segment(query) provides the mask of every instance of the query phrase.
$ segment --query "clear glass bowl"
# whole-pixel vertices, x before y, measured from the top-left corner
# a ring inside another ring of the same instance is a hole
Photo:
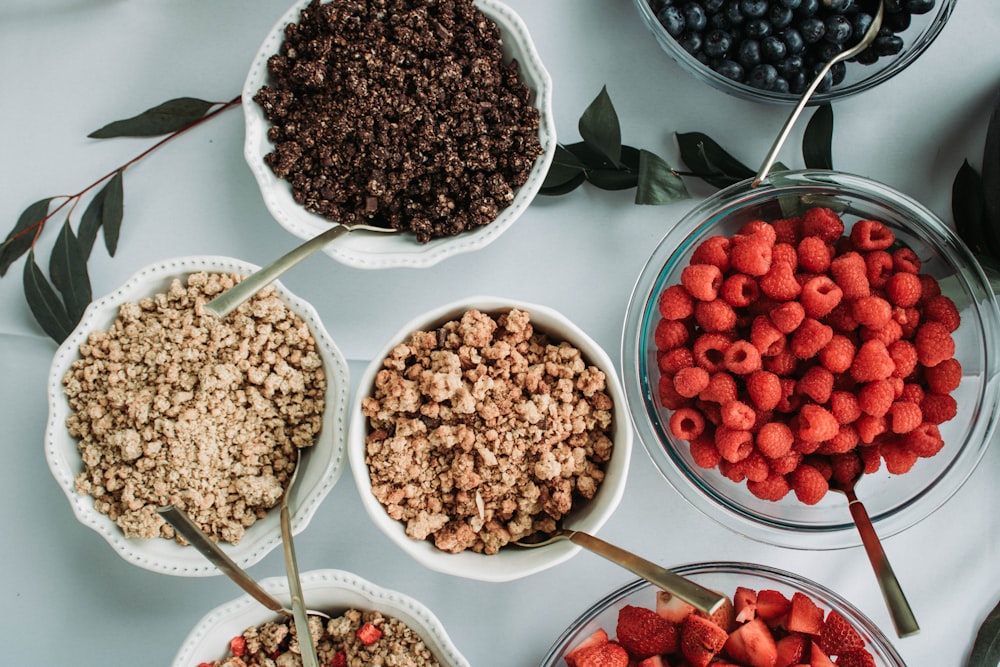
[[[891,78],[906,68],[926,50],[945,26],[958,0],[937,0],[933,11],[920,15],[914,15],[907,31],[898,34],[903,38],[903,48],[897,55],[879,58],[876,63],[869,65],[848,62],[844,80],[830,89],[813,95],[809,104],[818,104],[844,98],[870,89]],[[679,42],[669,34],[659,21],[650,5],[650,0],[633,0],[642,20],[663,50],[686,72],[722,91],[747,100],[783,104],[794,104],[800,99],[799,94],[764,90],[727,78],[700,61],[681,46]]]
[[[692,460],[687,442],[675,439],[668,426],[670,412],[657,401],[658,370],[653,332],[660,318],[656,299],[666,286],[677,283],[695,248],[703,239],[718,234],[730,235],[745,223],[757,219],[772,220],[790,215],[788,207],[825,206],[840,210],[848,230],[856,220],[868,218],[883,221],[923,262],[922,272],[934,275],[961,311],[962,324],[953,334],[964,377],[953,395],[958,401],[958,416],[939,426],[946,445],[936,456],[920,459],[907,474],[891,477],[882,465],[878,473],[862,477],[856,492],[868,510],[879,535],[884,538],[912,526],[944,504],[965,482],[984,454],[997,422],[1000,391],[997,354],[1000,318],[990,285],[980,266],[960,239],[926,207],[886,186],[858,176],[828,171],[799,171],[774,174],[756,188],[748,180],[720,191],[696,207],[662,238],[639,275],[628,305],[623,333],[622,368],[625,391],[638,436],[661,473],[691,504],[718,522],[753,539],[770,544],[805,549],[834,549],[861,544],[843,496],[832,492],[816,505],[804,505],[791,494],[777,502],[761,500],[714,469],[700,468]]]
[[[791,573],[761,565],[735,562],[709,562],[689,564],[677,567],[672,570],[712,589],[731,595],[738,585],[758,590],[765,588],[777,590],[789,597],[795,592],[806,594],[826,612],[836,610],[843,615],[864,639],[866,648],[874,657],[876,667],[904,667],[905,663],[879,628],[849,602],[834,592],[817,583]],[[656,587],[640,578],[611,592],[576,619],[555,642],[539,667],[560,667],[565,665],[565,653],[599,628],[605,628],[613,638],[619,610],[626,605],[654,607]]]

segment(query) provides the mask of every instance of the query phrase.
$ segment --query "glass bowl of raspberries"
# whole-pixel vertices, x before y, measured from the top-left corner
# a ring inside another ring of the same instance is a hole
[[[882,538],[914,525],[946,502],[976,469],[996,425],[1000,390],[997,355],[1000,316],[987,278],[969,250],[932,212],[908,197],[867,178],[826,171],[780,172],[755,188],[747,180],[704,200],[663,237],[638,277],[626,314],[622,353],[623,382],[638,436],[666,480],[699,510],[739,533],[766,543],[805,549],[843,548],[860,544],[844,496],[831,489],[862,473],[857,490]]]
[[[903,667],[903,660],[875,624],[842,597],[823,586],[792,573],[760,565],[732,562],[710,562],[681,565],[673,570],[730,597],[730,602],[710,617],[640,578],[610,593],[577,618],[552,646],[541,667],[591,667],[687,665],[702,667],[712,664],[740,666],[809,664],[813,665],[864,664],[879,667]]]
[[[640,17],[665,52],[687,72],[721,90],[744,99],[776,103],[795,103],[817,74],[819,69],[835,55],[857,43],[871,24],[878,7],[878,0],[634,0]],[[855,58],[833,66],[812,98],[811,104],[827,102],[865,91],[898,74],[924,52],[945,26],[957,0],[886,0],[883,24],[873,44]]]

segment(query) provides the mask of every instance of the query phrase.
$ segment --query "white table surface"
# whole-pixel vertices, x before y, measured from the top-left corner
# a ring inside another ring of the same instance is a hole
[[[0,5],[0,184],[0,227],[5,235],[25,207],[44,196],[75,192],[151,144],[145,139],[89,140],[87,133],[175,96],[223,101],[238,94],[252,55],[286,6],[281,0],[4,0]],[[0,419],[4,482],[0,486],[0,663],[11,665],[166,665],[202,614],[241,593],[226,577],[179,578],[144,571],[118,558],[99,535],[78,523],[46,466],[43,450],[46,375],[56,345],[39,330],[24,303],[19,263],[0,283]],[[361,271],[317,255],[283,279],[291,290],[314,303],[357,377],[384,337],[421,311],[476,292],[545,303],[566,313],[618,359],[621,324],[634,278],[658,239],[696,200],[660,207],[635,207],[631,191],[611,193],[585,187],[568,196],[537,201],[505,235],[488,248],[421,270]],[[508,0],[526,21],[555,83],[555,123],[563,141],[576,141],[578,116],[605,83],[620,115],[624,141],[679,163],[672,132],[701,130],[709,134],[750,165],[762,157],[788,110],[740,101],[697,83],[667,59],[641,24],[630,0]],[[911,68],[878,89],[835,105],[834,164],[843,170],[871,176],[917,198],[950,221],[950,183],[963,158],[979,166],[989,109],[1000,72],[1000,14],[992,0],[960,0],[949,24],[933,46]],[[432,572],[415,564],[368,523],[349,475],[345,474],[296,543],[302,569],[341,568],[414,596],[433,610],[474,667],[537,664],[555,638],[586,606],[634,576],[586,552],[556,568],[510,584],[478,583]],[[95,295],[111,291],[139,268],[164,257],[222,253],[262,265],[297,242],[270,219],[242,157],[242,113],[235,109],[167,145],[125,174],[125,217],[118,254],[110,259],[99,243],[89,264]],[[993,446],[971,478],[949,503],[918,525],[885,541],[885,547],[921,624],[921,634],[893,642],[911,667],[962,666],[980,622],[1000,597],[1000,452]],[[601,536],[667,565],[719,559],[754,561],[797,572],[841,592],[892,637],[892,627],[862,549],[808,552],[768,546],[732,533],[692,508],[661,478],[637,440],[627,493]],[[250,570],[257,578],[284,574],[280,548]],[[801,167],[798,127],[780,159]],[[697,199],[710,191],[689,181]],[[55,224],[40,247],[50,248]]]

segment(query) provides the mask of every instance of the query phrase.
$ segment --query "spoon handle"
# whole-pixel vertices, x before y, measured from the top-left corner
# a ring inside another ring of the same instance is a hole
[[[290,514],[287,502],[283,501],[280,508],[280,520],[287,579],[289,587],[293,617],[299,641],[302,662],[304,667],[318,667],[318,659],[315,646],[309,629],[309,625],[290,526]],[[286,496],[291,489],[286,489]]]
[[[872,566],[898,636],[902,638],[919,633],[919,625],[898,581],[865,507],[853,494],[849,492],[848,497],[850,511],[861,537],[864,547]]]
[[[205,310],[219,318],[223,318],[242,303],[268,285],[288,270],[335,239],[349,232],[352,227],[348,225],[338,224],[306,241],[266,266],[245,277],[237,284],[205,304]]]
[[[221,571],[255,599],[270,610],[291,617],[292,612],[284,608],[280,602],[266,591],[240,567],[188,517],[189,516],[173,504],[158,508],[158,512],[181,535]]]
[[[593,552],[627,569],[704,612],[710,614],[717,610],[726,600],[725,596],[701,586],[675,573],[637,555],[615,546],[587,533],[575,531],[567,531],[567,535],[572,542]]]

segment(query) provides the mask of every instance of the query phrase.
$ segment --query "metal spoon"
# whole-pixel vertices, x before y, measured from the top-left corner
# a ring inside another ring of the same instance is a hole
[[[819,71],[817,75],[798,101],[775,140],[760,167],[752,183],[752,187],[759,185],[766,177],[774,163],[782,146],[799,116],[826,75],[835,64],[849,59],[857,55],[871,44],[877,36],[884,17],[884,0],[879,2],[879,6],[871,24],[857,44],[841,52],[829,60]]]
[[[537,542],[523,540],[513,541],[515,545],[527,548],[544,547],[558,541],[568,540],[605,558],[625,568],[684,601],[707,614],[711,614],[718,610],[727,600],[726,596],[717,593],[639,556],[584,532],[559,528],[554,532],[546,534],[545,538]]]
[[[223,318],[245,301],[275,280],[281,275],[315,252],[321,249],[335,239],[354,230],[363,230],[387,234],[401,233],[401,230],[357,223],[338,224],[308,240],[271,263],[246,277],[240,282],[205,304],[205,310],[219,318]]]
[[[280,507],[280,522],[287,578],[289,586],[294,621],[299,641],[301,655],[304,667],[318,667],[318,658],[309,628],[308,620],[294,547],[290,521],[289,498],[302,463],[302,455],[299,451],[296,467],[288,486],[282,495]]]
[[[855,487],[861,476],[860,472],[854,479],[846,483],[830,482],[830,488],[844,494],[848,501],[848,506],[871,564],[898,636],[902,638],[919,633],[919,626],[886,555],[866,509],[855,493]]]

